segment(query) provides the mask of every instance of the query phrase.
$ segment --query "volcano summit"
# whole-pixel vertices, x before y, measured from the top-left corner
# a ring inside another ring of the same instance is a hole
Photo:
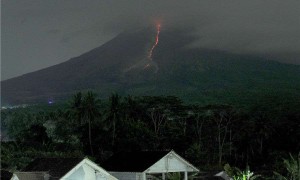
[[[106,97],[113,92],[117,92],[122,95],[175,95],[187,100],[206,102],[226,102],[252,98],[261,92],[278,94],[283,93],[291,93],[298,97],[300,88],[300,66],[285,64],[250,55],[240,55],[216,50],[195,48],[188,46],[198,38],[190,35],[189,31],[178,29],[162,29],[147,28],[132,32],[125,32],[120,34],[113,39],[101,46],[63,63],[1,82],[2,86],[2,105],[46,102],[50,99],[56,101],[68,98],[76,92],[91,89],[98,93],[101,97]],[[151,55],[149,59],[149,48]]]

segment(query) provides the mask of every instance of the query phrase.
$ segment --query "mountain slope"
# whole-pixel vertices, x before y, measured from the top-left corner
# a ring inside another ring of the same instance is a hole
[[[239,101],[243,98],[247,101],[257,95],[264,93],[287,94],[298,98],[300,90],[300,66],[283,64],[273,61],[269,61],[254,56],[238,55],[220,51],[186,47],[196,39],[186,31],[178,30],[163,30],[160,35],[158,46],[154,50],[152,59],[148,58],[148,52],[155,40],[155,31],[149,28],[133,32],[126,32],[119,35],[107,43],[80,56],[54,66],[1,82],[2,88],[2,104],[16,104],[40,102],[46,102],[50,99],[55,100],[65,99],[77,91],[89,89],[93,89],[104,98],[114,92],[135,95],[176,95],[188,100],[208,102],[226,102]]]

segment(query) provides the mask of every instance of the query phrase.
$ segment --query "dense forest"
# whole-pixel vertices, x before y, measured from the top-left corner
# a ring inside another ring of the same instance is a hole
[[[225,104],[189,104],[174,96],[145,96],[135,97],[129,96],[123,97],[113,93],[108,99],[100,100],[94,92],[89,91],[76,93],[70,100],[64,103],[43,105],[34,105],[23,108],[18,108],[1,110],[1,129],[12,139],[1,143],[1,169],[20,170],[36,157],[79,157],[88,156],[100,164],[113,154],[120,151],[159,150],[169,150],[173,149],[202,170],[222,170],[226,163],[244,170],[248,165],[251,170],[265,179],[274,177],[277,173],[287,176],[291,175],[289,171],[285,166],[288,160],[298,163],[299,169],[300,157],[297,157],[300,149],[300,102],[296,100],[285,102],[283,100],[265,97],[245,106]]]

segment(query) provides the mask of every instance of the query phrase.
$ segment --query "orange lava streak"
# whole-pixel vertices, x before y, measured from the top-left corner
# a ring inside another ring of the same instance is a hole
[[[156,27],[157,29],[156,40],[149,53],[148,58],[152,59],[152,55],[153,51],[157,45],[159,41],[159,37],[160,29],[161,25],[159,23]]]

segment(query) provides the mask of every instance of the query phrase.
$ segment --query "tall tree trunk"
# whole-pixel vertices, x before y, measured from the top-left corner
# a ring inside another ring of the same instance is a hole
[[[198,115],[196,123],[197,130],[198,140],[198,144],[201,145],[202,139],[202,129],[204,122],[203,118],[200,124],[200,127],[199,124],[200,116]]]
[[[89,127],[89,140],[90,150],[92,157],[94,155],[92,145],[91,131],[91,121],[90,119],[88,123]]]
[[[298,179],[300,180],[300,151],[298,154]]]
[[[218,154],[219,158],[218,163],[219,161],[219,166],[221,166],[222,158],[222,153],[221,138],[221,129],[219,124],[218,129],[219,129],[218,132]]]
[[[114,112],[113,121],[113,133],[112,137],[113,135],[112,140],[112,144],[113,146],[115,142],[115,138],[116,124],[116,119],[115,121],[116,117]]]
[[[230,153],[230,159],[232,155],[232,131],[230,127],[230,138],[229,136],[230,140],[229,138],[230,144],[230,151],[229,149]]]
[[[183,135],[186,136],[187,122],[186,118],[184,118],[184,124],[183,131]]]

